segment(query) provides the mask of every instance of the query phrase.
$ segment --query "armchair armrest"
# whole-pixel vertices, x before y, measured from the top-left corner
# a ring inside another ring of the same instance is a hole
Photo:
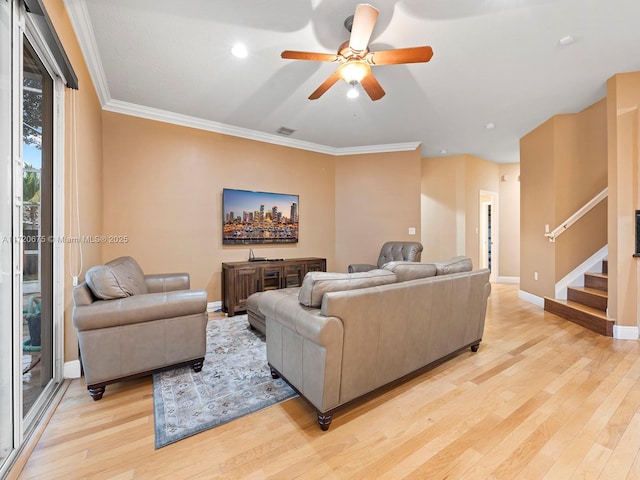
[[[144,277],[149,293],[153,293],[166,292],[180,290],[188,290],[190,287],[190,278],[188,273],[166,273],[164,274],[146,274]]]
[[[146,322],[183,316],[205,312],[207,304],[207,295],[205,290],[181,290],[172,292],[143,294],[112,300],[101,300],[94,302],[90,305],[77,306],[73,309],[72,320],[78,331],[97,329]]]
[[[348,266],[348,271],[349,273],[362,272],[366,272],[375,269],[379,268],[378,266],[369,264],[352,264]]]

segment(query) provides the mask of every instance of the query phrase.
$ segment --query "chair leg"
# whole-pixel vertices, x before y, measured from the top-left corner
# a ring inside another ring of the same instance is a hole
[[[320,427],[322,431],[327,431],[329,428],[332,421],[333,414],[326,414],[318,413],[317,416],[317,420]]]
[[[194,371],[195,372],[199,372],[202,370],[204,361],[204,358],[201,358],[196,360],[192,363],[192,367]]]
[[[88,389],[90,394],[94,401],[97,401],[101,399],[105,391],[106,387],[104,386],[89,386],[87,387]]]

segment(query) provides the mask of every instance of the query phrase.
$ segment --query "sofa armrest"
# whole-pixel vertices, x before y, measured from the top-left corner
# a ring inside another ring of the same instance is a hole
[[[105,328],[184,316],[206,312],[207,302],[207,295],[205,290],[181,290],[172,292],[143,294],[112,300],[100,300],[88,305],[74,307],[72,317],[73,324],[79,331]]]
[[[320,309],[301,305],[295,295],[286,295],[278,291],[268,291],[263,293],[259,301],[259,311],[267,318],[277,322],[310,341],[319,345],[326,346],[334,341],[336,333],[342,337],[342,322],[338,318],[321,315]]]
[[[352,264],[348,266],[348,273],[365,272],[380,268],[376,265],[366,264]]]
[[[149,293],[153,293],[166,292],[180,290],[188,290],[190,287],[190,278],[188,273],[167,273],[163,274],[145,274],[145,281]]]
[[[270,366],[277,371],[303,396],[320,411],[324,412],[339,405],[340,401],[340,381],[343,352],[343,337],[344,329],[341,319],[335,317],[322,315],[317,308],[302,306],[293,295],[284,295],[277,291],[267,291],[262,294],[258,305],[266,320],[266,338],[267,360]]]

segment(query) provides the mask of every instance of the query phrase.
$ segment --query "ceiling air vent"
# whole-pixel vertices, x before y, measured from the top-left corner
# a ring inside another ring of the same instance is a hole
[[[278,134],[285,136],[290,136],[293,132],[294,134],[295,130],[282,126],[284,127],[280,127],[277,131]]]

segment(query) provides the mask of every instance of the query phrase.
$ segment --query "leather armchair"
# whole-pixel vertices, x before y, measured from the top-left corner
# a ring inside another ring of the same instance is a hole
[[[423,247],[421,243],[417,242],[391,241],[385,243],[382,247],[379,255],[377,265],[367,264],[352,264],[348,266],[348,273],[363,272],[381,268],[385,264],[392,261],[401,261],[420,262]]]
[[[81,364],[88,390],[94,400],[100,400],[108,384],[179,366],[190,365],[196,372],[201,371],[206,351],[207,298],[205,290],[190,290],[190,279],[187,273],[145,275],[135,260],[130,257],[121,257],[104,265],[93,267],[86,272],[85,281],[74,288],[73,293],[74,304],[72,320],[78,335]]]

